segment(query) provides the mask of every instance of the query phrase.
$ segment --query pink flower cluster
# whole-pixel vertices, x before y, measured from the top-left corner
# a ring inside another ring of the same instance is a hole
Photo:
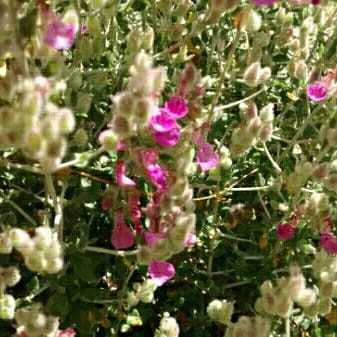
[[[184,117],[188,112],[187,104],[185,99],[177,96],[171,96],[168,102],[165,103],[164,108],[159,108],[151,118],[150,121],[150,127],[153,133],[154,138],[158,144],[162,146],[169,147],[175,146],[178,142],[180,138],[180,129],[178,124],[177,119]]]

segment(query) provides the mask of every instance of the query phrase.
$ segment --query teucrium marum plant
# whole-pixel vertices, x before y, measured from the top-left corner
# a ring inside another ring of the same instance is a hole
[[[329,333],[329,325],[316,326],[322,314],[333,325],[329,312],[335,313],[337,241],[334,228],[337,178],[336,159],[336,3],[324,1],[295,0],[123,1],[110,0],[66,1],[0,1],[0,147],[2,155],[0,177],[0,331],[17,337],[114,336],[126,334],[164,336],[192,335],[267,336],[284,332],[287,337],[309,330],[317,336]]]

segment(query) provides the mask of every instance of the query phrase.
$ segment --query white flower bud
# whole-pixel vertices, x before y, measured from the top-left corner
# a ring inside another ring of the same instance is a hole
[[[228,302],[225,300],[219,301],[221,300],[215,299],[217,300],[214,300],[210,303],[209,304],[207,308],[207,313],[210,318],[214,321],[220,322],[220,323],[224,324],[228,324],[230,321],[233,313],[234,307],[233,303],[232,302]]]
[[[14,266],[10,266],[10,267],[5,268],[1,271],[0,272],[0,279],[2,275],[2,277],[5,283],[8,287],[12,287],[14,286],[20,281],[21,277],[20,272],[18,268]]]
[[[8,294],[4,294],[0,296],[0,319],[9,320],[14,319],[15,309],[16,304],[15,303],[15,299],[12,295]]]
[[[129,292],[127,296],[126,300],[129,306],[136,306],[139,302],[139,300],[136,294],[132,291],[133,292]]]
[[[43,272],[45,269],[47,265],[47,260],[45,257],[44,253],[41,251],[35,250],[33,253],[27,256],[25,256],[25,263],[28,269],[29,269],[35,272]]]
[[[6,232],[2,233],[0,233],[0,254],[9,254],[12,252],[13,246],[12,240],[10,238],[9,234]]]
[[[265,123],[272,122],[274,119],[274,104],[270,103],[261,109],[259,115],[262,122]]]
[[[309,307],[315,303],[316,301],[316,293],[313,289],[305,288],[307,289],[302,289],[296,297],[296,301],[300,306],[305,307]]]
[[[13,246],[19,251],[20,251],[20,247],[26,242],[31,240],[31,239],[29,235],[25,230],[18,228],[13,228],[9,231],[9,235],[12,241]]]
[[[45,266],[45,271],[50,274],[54,274],[59,272],[63,269],[64,263],[63,259],[59,257],[57,257],[51,260],[47,260],[46,267]]]

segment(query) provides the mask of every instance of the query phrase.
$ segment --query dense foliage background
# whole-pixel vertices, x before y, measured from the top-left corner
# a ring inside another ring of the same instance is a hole
[[[0,337],[56,337],[163,336],[209,336],[336,336],[337,310],[334,300],[337,295],[337,245],[334,234],[337,176],[336,64],[337,58],[337,6],[333,0],[314,5],[307,1],[269,1],[270,5],[240,0],[114,0],[40,1],[0,0],[0,144],[1,148],[0,189]],[[155,260],[167,268],[163,271],[153,270]]]

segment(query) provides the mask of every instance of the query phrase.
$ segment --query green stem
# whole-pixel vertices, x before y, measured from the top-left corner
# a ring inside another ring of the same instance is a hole
[[[11,205],[15,210],[19,213],[30,223],[35,227],[37,227],[38,226],[36,221],[28,214],[18,205],[13,201],[8,198],[3,192],[0,192],[0,194],[4,199],[4,201]]]
[[[239,41],[242,35],[243,34],[239,31],[236,36],[232,44],[230,49],[225,63],[221,71],[217,88],[210,107],[208,115],[208,120],[209,122],[213,121],[213,120],[215,113],[215,108],[219,100],[220,99],[222,86],[225,79],[226,74],[228,71],[230,67]]]
[[[285,319],[285,337],[291,337],[290,323],[290,319],[289,317]]]
[[[267,147],[265,142],[263,142],[263,147],[266,154],[268,158],[272,165],[279,174],[282,174],[282,170],[281,169],[274,159],[272,157]]]
[[[138,250],[126,251],[113,250],[97,247],[92,246],[88,246],[84,249],[91,252],[106,254],[111,255],[124,257],[125,256],[131,256],[136,255],[138,254]]]

